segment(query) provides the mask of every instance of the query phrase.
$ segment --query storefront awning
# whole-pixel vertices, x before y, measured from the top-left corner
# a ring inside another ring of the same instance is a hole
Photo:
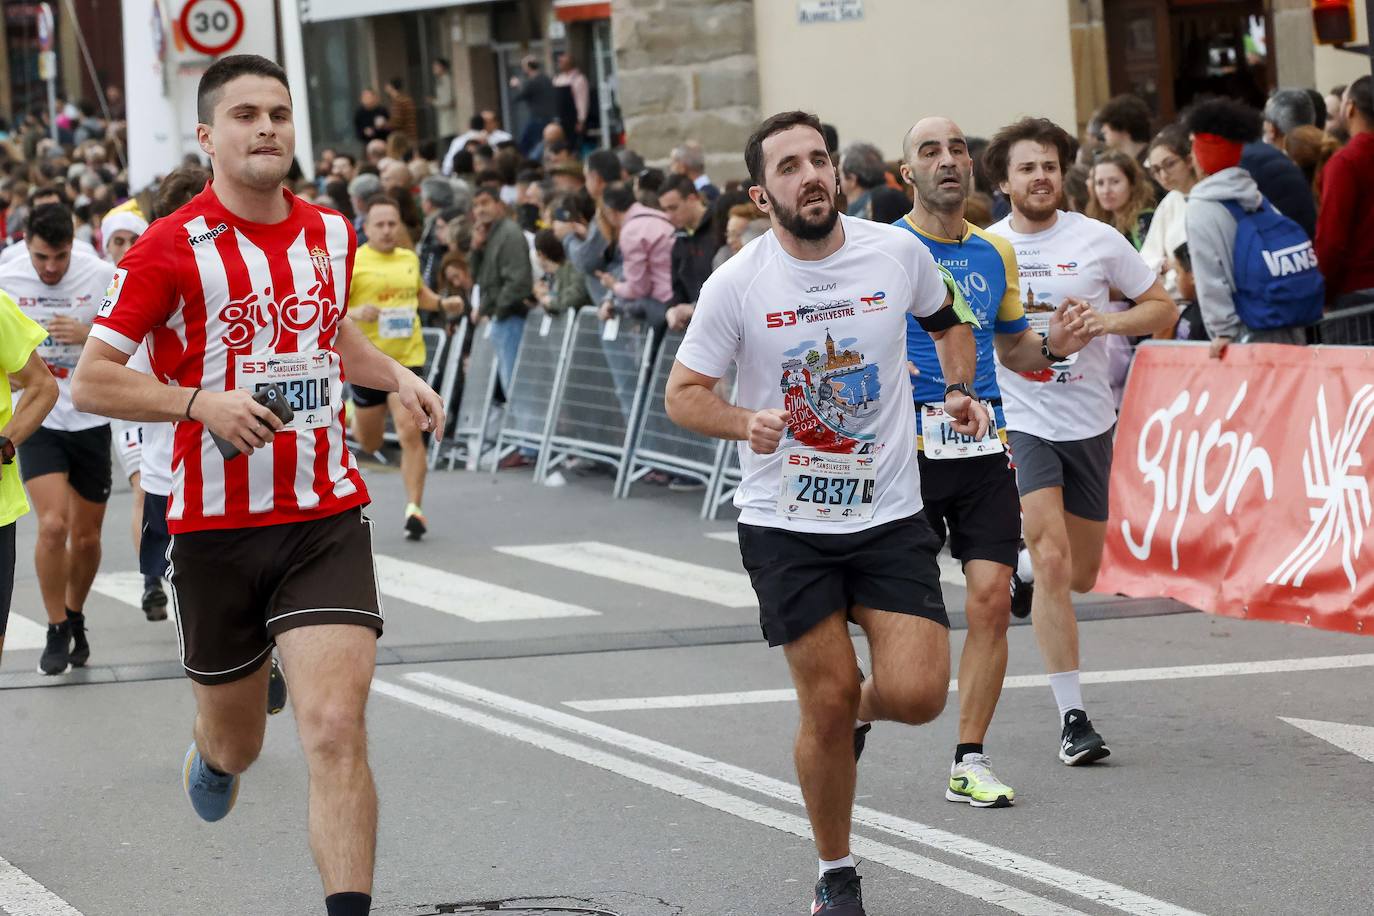
[[[493,0],[393,0],[382,5],[375,0],[299,0],[301,23],[322,22],[372,16],[488,3]]]
[[[556,17],[564,23],[573,22],[607,19],[611,18],[611,3],[607,0],[554,0],[553,6]]]

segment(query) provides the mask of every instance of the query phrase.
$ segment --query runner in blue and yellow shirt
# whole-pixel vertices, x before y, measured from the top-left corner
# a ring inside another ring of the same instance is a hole
[[[972,163],[965,138],[956,124],[941,117],[918,121],[904,139],[902,176],[916,190],[913,211],[895,223],[913,233],[954,277],[982,326],[974,331],[977,347],[977,368],[973,396],[992,404],[997,426],[978,440],[955,433],[941,409],[947,391],[933,340],[914,321],[908,324],[908,357],[913,366],[922,495],[928,517],[936,532],[949,539],[952,555],[962,562],[966,579],[968,632],[959,667],[960,733],[945,798],[979,807],[1006,807],[1014,802],[1014,791],[994,776],[983,743],[999,697],[1007,663],[1006,631],[1011,611],[1010,585],[1021,533],[1018,490],[1004,442],[1004,422],[994,360],[1015,372],[1041,372],[1087,343],[1076,335],[1079,311],[1069,304],[1038,320],[1048,336],[1033,330],[1021,302],[1016,257],[1007,241],[984,232],[963,219],[972,183]]]

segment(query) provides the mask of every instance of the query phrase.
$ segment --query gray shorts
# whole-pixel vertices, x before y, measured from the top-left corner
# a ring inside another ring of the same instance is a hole
[[[1060,442],[1050,441],[1025,432],[1008,430],[1008,442],[1016,472],[1018,492],[1023,498],[1034,491],[1051,487],[1062,487],[1065,511],[1091,521],[1105,522],[1108,518],[1108,486],[1113,452],[1114,428],[1098,436],[1083,440]]]

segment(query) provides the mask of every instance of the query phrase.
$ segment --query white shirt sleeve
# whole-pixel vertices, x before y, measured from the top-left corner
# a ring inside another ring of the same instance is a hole
[[[742,341],[742,304],[739,292],[724,274],[718,273],[711,276],[703,286],[684,338],[675,358],[690,370],[712,378],[722,378],[736,357]]]
[[[903,232],[910,240],[904,240],[904,248],[909,249],[905,262],[912,285],[911,300],[907,305],[907,311],[918,318],[930,316],[943,307],[948,292],[942,275],[927,247],[909,233]]]
[[[1158,280],[1158,275],[1124,236],[1106,224],[1102,224],[1105,231],[1099,233],[1095,245],[1100,262],[1110,285],[1121,292],[1125,297],[1134,300],[1147,291]]]

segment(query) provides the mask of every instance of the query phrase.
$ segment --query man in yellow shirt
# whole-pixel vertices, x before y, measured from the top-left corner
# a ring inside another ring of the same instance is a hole
[[[58,384],[35,350],[48,336],[48,331],[22,313],[11,296],[0,290],[0,445],[0,654],[3,648],[13,589],[16,558],[15,521],[30,510],[15,461],[16,447],[37,429],[58,399]],[[23,392],[12,406],[11,378]]]
[[[464,304],[460,296],[441,298],[423,284],[417,254],[399,245],[405,233],[396,201],[387,195],[376,194],[363,203],[364,231],[368,242],[357,250],[348,304],[348,315],[379,350],[421,375],[427,354],[418,316],[419,309],[461,314]],[[408,500],[403,527],[409,540],[419,540],[428,530],[421,506],[426,473],[425,451],[421,432],[396,395],[355,385],[352,396],[355,407],[352,424],[354,438],[366,453],[378,452],[383,442],[385,417],[383,407],[390,410],[402,450],[401,467]]]

